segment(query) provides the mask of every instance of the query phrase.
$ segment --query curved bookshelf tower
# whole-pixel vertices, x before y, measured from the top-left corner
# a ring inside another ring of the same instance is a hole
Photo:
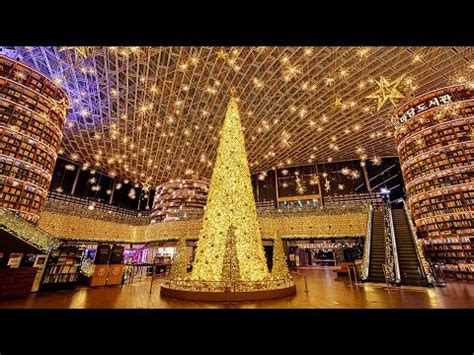
[[[39,212],[46,198],[62,137],[68,109],[68,101],[66,93],[57,85],[44,75],[29,67],[4,56],[0,56],[0,206],[4,207],[19,215],[30,222],[37,223],[39,219]]]
[[[454,265],[446,270],[461,270],[472,279],[474,240],[474,91],[470,85],[465,84],[443,88],[426,93],[411,100],[400,107],[395,135],[409,206],[419,235],[424,238],[425,249],[428,257],[433,261]]]
[[[169,181],[162,184],[157,187],[155,194],[152,211],[150,215],[151,221],[153,223],[165,220],[176,220],[185,219],[190,215],[202,212],[206,204],[208,188],[208,184],[205,180],[189,179],[178,179]]]

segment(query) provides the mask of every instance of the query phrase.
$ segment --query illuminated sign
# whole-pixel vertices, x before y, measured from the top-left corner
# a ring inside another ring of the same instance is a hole
[[[399,123],[402,124],[416,115],[433,107],[439,106],[444,104],[453,103],[453,97],[449,94],[445,94],[437,97],[432,98],[412,107],[405,111],[405,112],[399,119]]]
[[[451,103],[458,101],[472,100],[473,96],[470,89],[466,89],[452,93],[445,93],[435,96],[426,99],[425,101],[418,104],[410,107],[404,112],[402,116],[398,118],[398,123],[402,124],[417,115],[432,108]]]

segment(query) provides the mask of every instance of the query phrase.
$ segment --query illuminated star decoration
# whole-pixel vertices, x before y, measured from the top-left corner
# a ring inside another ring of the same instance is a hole
[[[326,192],[329,192],[330,190],[330,182],[325,176],[325,188]]]
[[[334,107],[337,108],[339,107],[342,106],[342,99],[340,97],[337,97],[335,98]]]
[[[149,191],[151,187],[151,185],[149,183],[145,182],[144,184],[143,182],[142,189],[145,193]]]
[[[62,100],[56,100],[53,104],[51,108],[51,110],[57,113],[58,114],[66,116],[67,115],[67,111],[69,108],[65,98],[60,99]]]
[[[379,89],[366,97],[370,99],[377,99],[377,111],[379,111],[386,102],[389,101],[394,105],[396,105],[395,99],[396,100],[404,98],[404,95],[399,91],[397,87],[403,79],[404,75],[395,80],[390,83],[385,77],[381,76],[379,81],[375,81]]]
[[[221,48],[221,50],[217,52],[217,56],[219,59],[223,59],[225,60],[227,56],[227,53],[223,50]]]
[[[369,160],[372,162],[372,165],[379,166],[381,165],[382,161],[383,160],[379,157],[375,155]]]

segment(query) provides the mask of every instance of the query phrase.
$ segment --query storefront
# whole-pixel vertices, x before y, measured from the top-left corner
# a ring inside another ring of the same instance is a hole
[[[149,249],[146,244],[131,244],[133,245],[128,245],[125,247],[124,254],[124,260],[126,264],[139,263],[146,263],[148,258]]]
[[[288,255],[289,265],[291,267],[329,266],[336,266],[345,261],[352,261],[362,258],[363,248],[363,238],[327,239],[319,239],[291,240],[286,241]]]

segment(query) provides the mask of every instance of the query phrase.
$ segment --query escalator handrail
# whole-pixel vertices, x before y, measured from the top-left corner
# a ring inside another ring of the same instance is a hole
[[[394,262],[395,270],[395,284],[399,284],[401,280],[400,272],[400,268],[399,264],[397,247],[396,243],[395,232],[393,221],[393,219],[392,210],[390,205],[385,206],[388,210],[389,221],[389,225],[391,236],[390,236],[392,244],[392,250]]]
[[[368,209],[368,213],[367,230],[365,243],[364,248],[364,265],[363,269],[362,280],[367,280],[369,276],[370,260],[371,243],[372,229],[372,225],[373,209],[372,205],[369,205]]]
[[[416,254],[422,275],[429,285],[434,285],[434,281],[433,276],[429,270],[429,266],[425,258],[424,259],[423,251],[420,249],[416,235],[416,229],[412,221],[411,217],[411,213],[404,199],[403,202],[403,209],[409,225],[409,232],[415,247]]]

